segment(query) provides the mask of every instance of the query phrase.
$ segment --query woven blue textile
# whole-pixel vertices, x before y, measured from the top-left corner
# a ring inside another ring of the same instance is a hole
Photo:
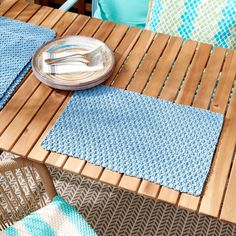
[[[195,195],[199,195],[202,190],[210,168],[213,155],[221,130],[223,122],[223,115],[205,110],[176,104],[131,92],[104,86],[98,86],[88,90],[75,92],[67,107],[55,125],[43,141],[42,146],[46,149],[76,157],[121,173],[146,179],[173,189]]]
[[[97,236],[96,232],[93,229],[86,221],[80,213],[73,207],[66,202],[63,198],[59,196],[55,196],[51,203],[40,209],[28,215],[24,218],[10,226],[4,231],[0,233],[1,236]]]
[[[30,68],[31,63],[31,58],[38,47],[39,47],[44,43],[50,40],[55,36],[55,32],[50,29],[37,26],[25,23],[4,17],[0,17],[0,61],[1,59],[0,68],[0,79],[1,83],[0,90],[0,109],[4,106],[16,88]]]

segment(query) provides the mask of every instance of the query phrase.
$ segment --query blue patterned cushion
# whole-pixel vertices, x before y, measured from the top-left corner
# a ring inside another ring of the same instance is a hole
[[[7,228],[4,232],[0,232],[1,236],[71,236],[95,236],[97,235],[93,229],[77,211],[76,209],[71,206],[60,196],[56,196],[51,203],[46,206],[27,216],[22,220],[17,222],[13,225]]]
[[[168,34],[182,37],[186,40],[191,39],[202,42],[212,44],[215,46],[219,46],[227,48],[236,48],[236,0],[181,0],[177,1],[167,0],[151,0],[149,16],[147,27],[150,30]]]

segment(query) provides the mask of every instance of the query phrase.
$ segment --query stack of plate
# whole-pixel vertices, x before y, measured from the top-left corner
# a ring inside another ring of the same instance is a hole
[[[39,48],[33,57],[32,61],[32,65],[33,71],[37,78],[42,82],[46,84],[51,87],[59,89],[68,90],[80,90],[90,88],[95,86],[105,81],[112,73],[114,68],[115,62],[114,55],[110,48],[102,42],[96,39],[88,37],[80,36],[69,36],[65,37],[51,41]],[[75,45],[80,48],[89,51],[93,50],[100,47],[102,51],[102,57],[103,70],[95,71],[91,72],[81,72],[62,74],[57,74],[45,73],[43,69],[43,52],[50,52],[57,53],[57,48],[62,48],[64,45]]]

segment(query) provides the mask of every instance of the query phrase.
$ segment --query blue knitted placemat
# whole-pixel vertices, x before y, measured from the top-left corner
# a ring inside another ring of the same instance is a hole
[[[224,118],[223,115],[204,110],[186,106],[174,104],[170,102],[111,87],[102,86],[98,86],[89,90],[79,91],[74,93],[65,110],[55,125],[43,141],[42,145],[45,149],[53,151],[86,160],[90,162],[127,175],[140,177],[182,192],[186,192],[195,195],[199,195],[202,190],[210,168],[213,155],[221,130]]]
[[[16,88],[30,68],[31,64],[31,59],[35,51],[39,47],[44,43],[50,40],[55,36],[55,32],[50,29],[29,24],[25,23],[15,20],[4,17],[0,17],[0,62],[0,80],[1,84],[0,89],[0,109],[4,106]]]

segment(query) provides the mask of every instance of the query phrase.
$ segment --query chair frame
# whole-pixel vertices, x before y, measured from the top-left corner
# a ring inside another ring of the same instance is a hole
[[[19,158],[5,160],[0,162],[0,176],[4,182],[7,187],[7,190],[3,188],[2,182],[0,185],[0,231],[11,225],[15,222],[21,219],[32,212],[46,205],[45,200],[45,196],[51,201],[57,194],[56,190],[54,185],[50,174],[46,166],[42,164],[31,161],[21,157]],[[10,172],[12,177],[14,175],[14,182],[19,190],[17,194],[11,185],[10,181],[6,174]],[[44,187],[45,193],[42,193],[37,182],[36,177],[39,177]],[[23,181],[22,178],[26,184],[30,196],[27,196],[20,183]],[[21,179],[16,173],[16,171],[22,174]],[[6,203],[4,208],[3,204],[3,200],[4,201]],[[32,178],[30,183],[29,174]],[[26,176],[26,170],[28,171]],[[33,183],[34,186],[32,186],[32,181]],[[13,198],[14,200],[14,205],[13,202]]]

